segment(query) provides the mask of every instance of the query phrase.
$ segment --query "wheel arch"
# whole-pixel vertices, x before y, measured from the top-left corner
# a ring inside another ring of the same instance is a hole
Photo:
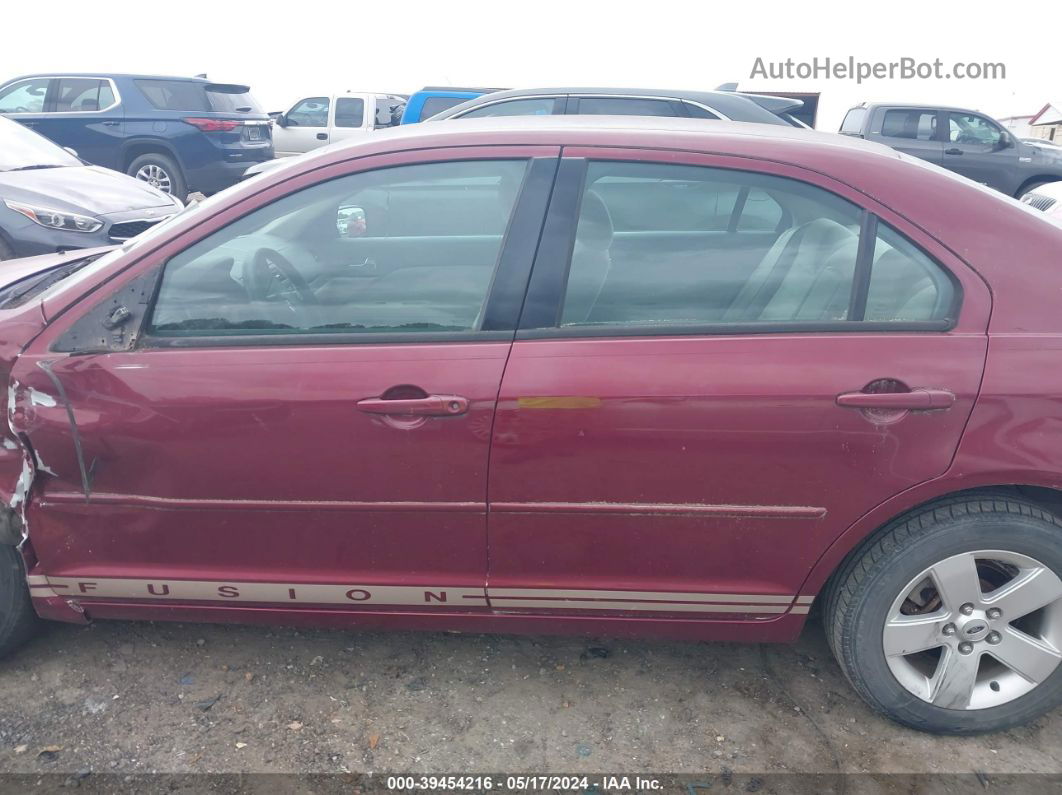
[[[1043,183],[1062,181],[1062,175],[1056,174],[1044,174],[1032,177],[1023,181],[1014,195],[1015,198],[1019,198],[1025,194],[1032,186]]]
[[[123,143],[121,162],[123,171],[127,171],[131,164],[136,158],[146,154],[163,154],[173,159],[184,172],[185,167],[175,148],[170,144],[162,139],[146,138],[135,138]]]
[[[933,481],[897,495],[866,514],[854,523],[829,546],[813,567],[799,591],[803,596],[818,596],[832,577],[844,568],[844,564],[869,544],[873,543],[876,537],[894,522],[943,500],[960,497],[1001,495],[1033,502],[1045,510],[1062,517],[1062,480],[1023,473],[1024,477],[986,477],[982,479],[958,478],[945,482]]]

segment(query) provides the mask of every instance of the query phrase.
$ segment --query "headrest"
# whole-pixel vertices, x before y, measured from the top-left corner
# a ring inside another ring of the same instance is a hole
[[[610,248],[613,237],[613,223],[607,207],[598,194],[591,190],[586,192],[583,198],[576,235],[576,243],[587,248],[604,251]]]

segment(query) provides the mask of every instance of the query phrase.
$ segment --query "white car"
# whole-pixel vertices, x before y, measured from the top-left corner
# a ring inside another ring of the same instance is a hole
[[[374,130],[399,125],[407,98],[394,94],[346,92],[340,94],[308,96],[296,101],[289,110],[274,117],[273,138],[275,154],[279,157],[299,154],[336,142],[365,135]]]
[[[1026,194],[1021,198],[1022,202],[1042,211],[1053,219],[1062,224],[1062,181],[1055,181],[1038,186],[1032,191]]]

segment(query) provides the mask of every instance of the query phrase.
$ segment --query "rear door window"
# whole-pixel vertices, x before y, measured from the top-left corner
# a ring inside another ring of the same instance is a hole
[[[111,89],[109,81],[101,79],[69,78],[60,78],[58,82],[55,97],[55,105],[54,110],[58,112],[91,112],[105,109],[114,104],[114,95]]]
[[[0,90],[0,113],[40,113],[44,111],[44,105],[51,78],[33,78],[17,82]]]
[[[364,123],[364,99],[352,97],[342,97],[336,99],[335,118],[335,126],[343,128],[361,128]]]
[[[680,115],[672,101],[661,99],[614,97],[579,97],[576,113],[580,115],[619,115],[642,116],[657,116],[672,117]]]
[[[893,109],[886,111],[883,117],[881,134],[887,137],[926,141],[934,140],[936,133],[936,126],[937,112],[932,110],[904,109]]]
[[[459,118],[472,118],[510,116],[541,115],[550,115],[554,113],[556,99],[552,97],[535,97],[537,98],[517,99],[509,100],[479,107],[461,114]]]
[[[561,313],[560,327],[595,326],[637,328],[700,325],[744,326],[753,325],[832,324],[863,320],[879,323],[922,323],[947,320],[953,310],[954,286],[944,269],[893,228],[880,224],[853,203],[815,186],[792,179],[751,172],[672,164],[598,161],[589,163]],[[869,268],[869,296],[856,280],[857,267]],[[871,242],[860,248],[862,234],[874,235]]]

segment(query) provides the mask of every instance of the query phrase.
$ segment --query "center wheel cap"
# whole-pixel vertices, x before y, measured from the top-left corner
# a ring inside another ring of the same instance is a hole
[[[986,620],[980,619],[975,619],[968,622],[961,628],[960,635],[967,640],[975,641],[984,638],[989,632],[989,626]]]

